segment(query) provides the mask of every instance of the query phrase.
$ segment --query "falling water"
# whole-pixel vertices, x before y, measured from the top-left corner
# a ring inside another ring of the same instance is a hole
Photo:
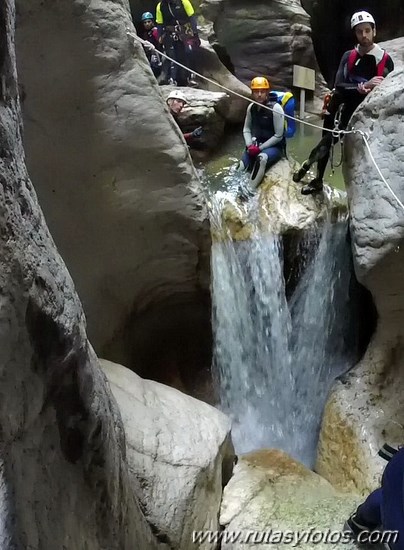
[[[233,436],[237,452],[243,452],[264,447],[274,447],[283,449],[308,465],[312,465],[322,411],[332,381],[349,367],[350,358],[346,352],[349,329],[349,315],[348,294],[351,271],[349,247],[346,241],[346,224],[326,224],[301,242],[301,249],[310,252],[310,243],[317,242],[317,247],[288,303],[286,298],[283,263],[283,247],[281,239],[277,235],[260,234],[247,241],[235,242],[230,239],[212,243],[213,323],[215,338],[214,362],[220,389],[221,407],[233,418]],[[231,194],[218,192],[212,203],[212,226],[219,224],[222,199],[229,200]]]

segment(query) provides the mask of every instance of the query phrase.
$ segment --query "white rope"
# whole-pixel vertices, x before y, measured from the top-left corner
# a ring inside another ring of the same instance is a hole
[[[273,108],[258,102],[224,86],[186,66],[162,52],[158,51],[159,55],[169,60],[185,70],[214,85],[252,104],[255,104],[262,108],[273,111]],[[314,128],[336,134],[341,134],[345,135],[350,134],[355,134],[357,130],[346,131],[348,130],[339,130],[337,131],[321,127],[312,123],[296,118],[291,115],[284,113],[285,117]],[[138,36],[133,34],[128,28],[127,30],[127,35],[138,41],[143,45],[147,44],[147,48],[157,49],[152,43],[145,41]]]
[[[394,192],[384,177],[371,151],[367,134],[363,131],[354,129],[349,131],[343,130],[327,129],[284,113],[285,117],[294,120],[299,123],[324,131],[331,132],[335,138],[338,135],[359,134],[362,138],[368,151],[370,158],[383,182],[404,212],[404,205]],[[239,93],[224,86],[205,76],[194,71],[162,52],[158,51],[159,55],[178,65],[180,67],[189,72],[194,74],[200,78],[226,91],[231,94],[267,110],[273,111],[273,108],[266,105],[263,105],[250,98],[248,98]],[[148,48],[156,49],[154,45],[151,43],[142,39],[127,29],[127,35],[141,43],[143,45],[147,44]]]
[[[375,167],[380,177],[392,195],[403,210],[404,212],[404,205],[400,199],[397,196],[383,175],[372,153],[367,137],[363,132],[359,131],[356,132],[360,134],[361,134],[368,152],[371,160]]]

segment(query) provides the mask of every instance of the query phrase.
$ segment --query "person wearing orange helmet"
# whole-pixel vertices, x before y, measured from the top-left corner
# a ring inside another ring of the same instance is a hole
[[[284,155],[285,147],[285,136],[284,112],[276,98],[272,98],[270,92],[270,82],[264,77],[255,77],[251,82],[252,99],[256,102],[248,106],[243,129],[243,135],[246,147],[239,165],[239,170],[246,171],[251,171],[250,184],[250,193],[260,185],[267,169],[274,164]]]
[[[321,140],[293,176],[293,181],[298,182],[303,178],[313,164],[317,161],[317,175],[313,180],[302,188],[301,193],[305,195],[316,193],[323,189],[323,178],[330,154],[331,146],[340,138],[333,138],[332,133],[326,130],[334,129],[335,121],[339,112],[340,121],[337,129],[343,130],[347,127],[350,119],[355,110],[369,93],[382,82],[389,73],[394,70],[394,64],[389,54],[374,42],[376,31],[375,21],[372,15],[365,11],[360,11],[353,14],[351,20],[351,28],[357,41],[357,46],[353,49],[346,52],[342,56],[335,80],[335,88],[325,114],[323,126],[325,130]]]

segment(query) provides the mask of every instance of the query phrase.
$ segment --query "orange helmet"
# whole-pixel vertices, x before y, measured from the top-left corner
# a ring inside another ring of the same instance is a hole
[[[266,78],[262,77],[255,77],[251,82],[250,86],[251,90],[269,90],[270,86],[269,82]]]

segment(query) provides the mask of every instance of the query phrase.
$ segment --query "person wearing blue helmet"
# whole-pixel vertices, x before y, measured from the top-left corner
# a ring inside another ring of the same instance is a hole
[[[150,12],[146,12],[142,14],[141,19],[143,27],[143,33],[142,38],[152,46],[145,46],[144,49],[152,70],[156,78],[160,76],[162,68],[162,62],[158,52],[162,50],[162,47],[159,41],[157,26],[155,26],[153,14]]]

